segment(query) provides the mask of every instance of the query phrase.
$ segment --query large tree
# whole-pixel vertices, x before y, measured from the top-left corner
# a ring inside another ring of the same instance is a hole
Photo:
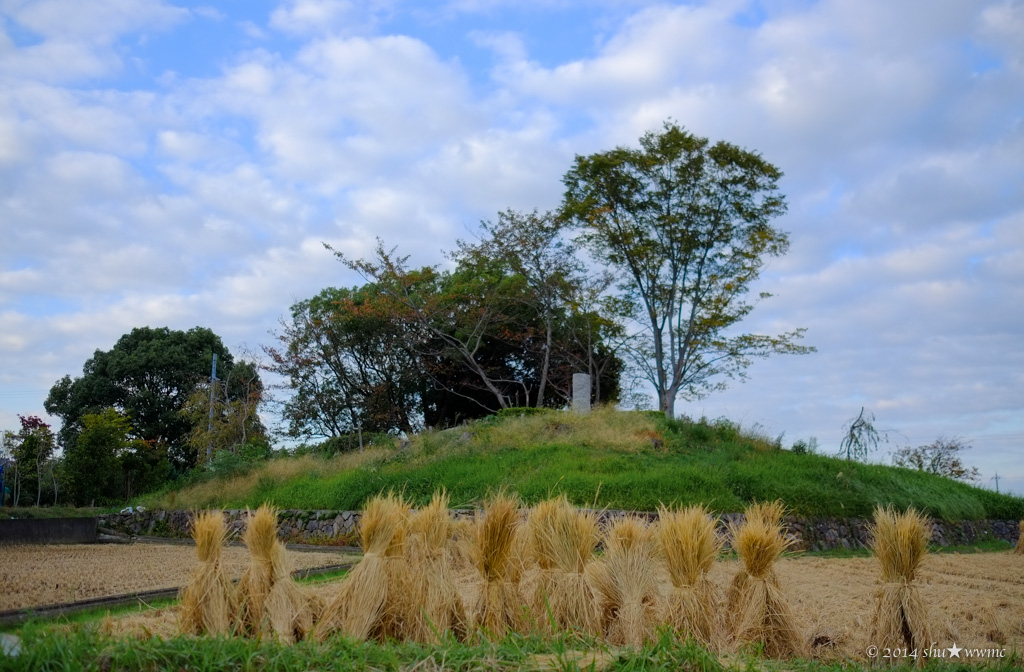
[[[44,404],[48,412],[63,419],[59,436],[66,451],[73,451],[76,439],[83,429],[83,417],[111,407],[123,412],[139,439],[166,447],[168,457],[179,472],[195,466],[197,457],[186,440],[192,425],[181,411],[188,397],[200,382],[209,377],[212,355],[218,354],[218,377],[227,377],[233,366],[232,356],[219,337],[207,328],[196,327],[187,331],[142,327],[122,336],[110,351],[97,350],[83,366],[83,376],[73,379],[66,375],[53,386]]]
[[[676,398],[694,400],[723,387],[727,378],[742,377],[753,358],[778,353],[806,353],[813,349],[795,343],[803,334],[803,328],[775,336],[735,333],[735,327],[754,307],[745,298],[768,258],[784,254],[788,248],[788,234],[771,226],[771,221],[786,211],[785,201],[777,186],[782,173],[758,154],[721,141],[713,144],[668,121],[660,133],[650,132],[641,137],[639,149],[622,147],[588,156],[577,156],[573,167],[564,178],[566,189],[561,215],[579,229],[581,242],[618,273],[621,304],[633,320],[636,336],[631,351],[638,370],[656,389],[660,409],[672,417]]]
[[[419,400],[424,384],[415,353],[419,334],[402,316],[404,308],[373,284],[355,288],[327,288],[311,299],[300,301],[291,307],[291,319],[282,322],[282,329],[275,334],[281,345],[265,349],[271,361],[268,368],[288,380],[284,387],[293,394],[283,402],[282,411],[290,435],[298,437],[334,437],[362,431],[412,431],[420,425]]]
[[[502,273],[519,281],[509,284],[505,317],[512,329],[506,329],[505,340],[518,345],[520,368],[530,373],[524,377],[531,388],[524,393],[524,406],[564,405],[570,400],[572,372],[590,372],[595,400],[615,399],[618,388],[617,379],[621,366],[609,344],[617,325],[598,314],[599,297],[609,284],[602,273],[591,274],[581,259],[576,244],[564,237],[564,224],[552,213],[535,211],[528,213],[507,210],[499,213],[497,221],[482,221],[478,242],[460,241],[452,257],[463,271],[482,266],[497,267]],[[602,379],[614,378],[612,386],[605,385],[602,393]]]
[[[454,362],[468,374],[464,382],[477,385],[487,394],[488,402],[478,401],[484,411],[510,407],[514,398],[503,384],[511,378],[503,368],[495,369],[493,359],[488,357],[488,346],[503,321],[503,315],[509,304],[507,285],[513,281],[494,264],[478,263],[469,268],[461,267],[452,273],[440,273],[432,266],[417,270],[409,267],[407,257],[400,257],[378,240],[375,258],[354,260],[330,248],[343,263],[360,274],[394,302],[396,315],[401,314],[403,321],[430,341],[433,355]],[[450,388],[447,392],[458,394],[458,389]]]
[[[374,260],[351,260],[338,253],[340,259],[371,282],[390,302],[390,313],[413,336],[405,340],[414,349],[419,370],[429,385],[422,393],[422,410],[425,425],[442,426],[486,415],[511,406],[566,405],[573,371],[584,361],[602,361],[601,402],[616,398],[617,391],[618,359],[602,338],[608,334],[596,316],[579,312],[583,303],[571,301],[577,268],[558,247],[557,229],[550,217],[504,213],[498,224],[484,223],[484,241],[475,245],[463,244],[452,257],[458,264],[449,272],[430,267],[411,269],[403,258],[378,243]],[[579,338],[588,319],[590,340]],[[513,230],[518,223],[527,230],[525,238]]]

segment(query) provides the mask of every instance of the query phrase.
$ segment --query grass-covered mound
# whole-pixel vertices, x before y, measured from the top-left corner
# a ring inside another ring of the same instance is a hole
[[[704,504],[716,512],[742,511],[750,502],[781,499],[793,514],[813,516],[870,517],[877,504],[914,508],[943,519],[1024,518],[1024,499],[1000,494],[922,472],[781,450],[773,440],[747,432],[727,421],[668,420],[657,414],[599,409],[585,417],[557,411],[491,417],[458,428],[420,433],[407,442],[324,459],[310,456],[272,460],[240,476],[216,479],[180,490],[154,494],[141,500],[146,506],[163,508],[254,507],[266,501],[281,508],[357,510],[370,496],[389,489],[400,491],[414,504],[426,505],[437,488],[447,488],[453,506],[475,505],[503,485],[530,505],[554,493],[564,493],[574,504],[630,510],[654,510],[660,505]]]

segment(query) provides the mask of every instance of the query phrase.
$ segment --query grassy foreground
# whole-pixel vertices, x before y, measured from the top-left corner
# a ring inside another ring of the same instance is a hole
[[[144,497],[139,502],[151,508],[242,508],[268,501],[281,508],[358,510],[369,497],[387,489],[402,491],[414,504],[425,504],[438,488],[447,488],[454,506],[471,506],[502,486],[516,492],[530,505],[555,493],[565,493],[574,504],[630,510],[653,510],[660,504],[704,503],[719,513],[741,511],[752,501],[782,499],[793,514],[813,516],[869,517],[877,504],[891,504],[900,509],[913,506],[934,517],[946,519],[1024,518],[1024,499],[996,493],[923,472],[782,450],[773,439],[748,432],[728,421],[670,421],[657,414],[600,409],[584,417],[556,411],[514,417],[490,417],[459,428],[421,433],[403,447],[378,447],[325,459],[312,456],[276,459],[235,477],[215,479],[176,491],[169,490]]]
[[[620,672],[715,672],[729,670],[787,670],[826,671],[873,669],[853,661],[763,660],[754,653],[719,658],[689,641],[680,641],[666,631],[657,641],[640,649],[616,648],[573,636],[549,638],[510,636],[497,643],[462,644],[451,640],[434,645],[390,642],[384,645],[370,642],[358,643],[338,636],[323,644],[308,642],[288,645],[238,638],[179,638],[120,639],[105,635],[96,623],[61,626],[30,625],[20,630],[20,654],[11,658],[0,653],[0,669],[13,671],[62,670],[229,670],[250,672],[335,669],[342,670],[374,670],[400,672],[481,671],[510,672],[518,670]],[[941,672],[957,670],[1017,670],[1022,662],[1014,653],[1006,658],[973,665],[933,660],[924,668]],[[888,667],[903,670],[919,669],[911,664]]]

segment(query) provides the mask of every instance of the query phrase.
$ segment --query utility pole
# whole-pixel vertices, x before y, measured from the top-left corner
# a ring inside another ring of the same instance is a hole
[[[995,476],[991,479],[989,480],[994,480],[995,482],[996,488],[996,492],[999,493],[999,482],[1000,478],[997,472],[996,472]]]
[[[208,442],[206,458],[207,458],[207,465],[211,464],[212,456],[212,428],[214,409],[214,399],[216,383],[217,353],[213,352],[210,382],[209,418],[208,421]]]

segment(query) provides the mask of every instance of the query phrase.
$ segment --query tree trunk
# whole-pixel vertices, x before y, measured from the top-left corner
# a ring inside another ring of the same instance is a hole
[[[668,419],[674,419],[674,403],[676,396],[676,389],[666,389],[659,392],[659,410],[663,412]]]

